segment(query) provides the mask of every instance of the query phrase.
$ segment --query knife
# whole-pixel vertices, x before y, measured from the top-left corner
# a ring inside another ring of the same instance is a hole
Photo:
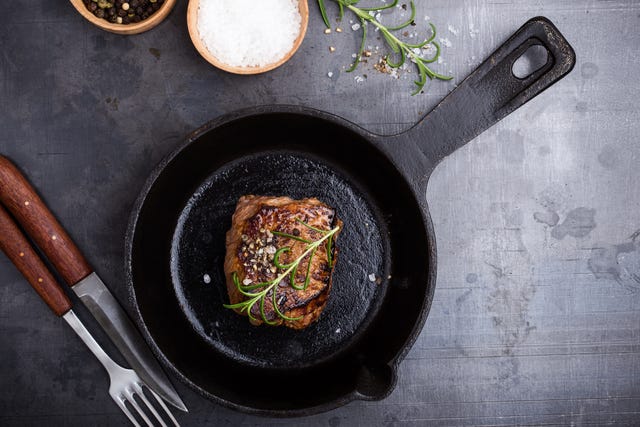
[[[79,297],[96,319],[132,368],[149,387],[172,405],[181,410],[187,412],[186,407],[164,373],[150,350],[122,307],[90,266],[78,248],[38,195],[32,186],[11,161],[0,155],[0,201],[8,210],[45,255],[63,279]]]

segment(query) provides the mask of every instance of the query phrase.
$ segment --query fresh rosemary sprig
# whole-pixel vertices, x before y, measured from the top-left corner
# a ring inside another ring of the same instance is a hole
[[[394,0],[390,3],[381,6],[367,7],[356,7],[360,0],[332,0],[339,5],[339,20],[343,18],[345,7],[354,13],[360,22],[362,30],[362,41],[354,62],[346,72],[351,72],[355,70],[360,62],[365,49],[367,34],[367,24],[370,23],[378,28],[393,53],[400,56],[397,62],[390,61],[389,54],[384,58],[388,66],[396,69],[402,66],[408,57],[416,64],[419,74],[419,79],[414,81],[417,87],[412,96],[421,92],[429,79],[449,80],[453,77],[442,75],[430,69],[429,65],[437,60],[440,55],[440,45],[435,41],[436,29],[434,25],[430,23],[432,36],[421,43],[413,44],[404,42],[392,33],[403,29],[414,23],[416,12],[414,1],[410,1],[411,15],[408,20],[399,25],[390,27],[384,25],[377,20],[376,13],[396,6],[399,0]],[[331,28],[324,0],[317,0],[323,20],[327,28]],[[422,58],[420,50],[429,44],[435,47],[435,54],[430,58]]]
[[[251,312],[255,304],[260,304],[260,313],[263,321],[270,325],[276,325],[277,321],[270,321],[265,314],[265,302],[271,291],[272,303],[275,313],[284,320],[293,321],[301,319],[301,317],[295,318],[287,316],[281,312],[277,300],[277,293],[275,289],[282,281],[289,277],[289,283],[295,290],[306,290],[310,282],[312,261],[319,247],[325,242],[329,267],[333,267],[333,258],[332,254],[333,236],[341,227],[337,226],[330,230],[322,230],[308,224],[300,219],[295,220],[302,225],[323,235],[317,240],[313,241],[297,236],[272,230],[273,235],[280,236],[304,243],[306,246],[304,252],[292,262],[287,264],[281,264],[280,259],[281,254],[292,251],[291,247],[282,247],[275,252],[273,263],[280,273],[275,279],[265,282],[245,285],[240,282],[237,272],[232,272],[232,279],[240,293],[250,299],[234,304],[225,304],[224,308],[238,309],[242,312],[246,312],[250,319],[254,321],[258,321]],[[302,284],[297,284],[295,280],[299,266],[308,255],[309,257],[305,279]]]

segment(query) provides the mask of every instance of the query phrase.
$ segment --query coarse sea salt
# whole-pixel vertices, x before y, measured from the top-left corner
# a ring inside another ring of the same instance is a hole
[[[302,19],[300,13],[297,0],[200,0],[197,18],[197,26],[200,39],[213,56],[224,64],[237,67],[261,67],[278,62],[290,52],[300,32]]]

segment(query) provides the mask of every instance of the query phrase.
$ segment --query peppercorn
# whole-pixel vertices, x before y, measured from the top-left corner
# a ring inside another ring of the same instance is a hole
[[[113,7],[113,4],[110,2],[106,0],[97,0],[98,7],[102,9],[107,9]]]
[[[165,0],[82,0],[88,10],[94,14],[98,18],[107,20],[109,22],[121,24],[137,23],[148,18],[160,9]]]

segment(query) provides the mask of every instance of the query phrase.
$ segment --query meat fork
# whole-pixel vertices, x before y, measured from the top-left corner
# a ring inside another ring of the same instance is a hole
[[[180,426],[161,398],[143,382],[133,370],[123,368],[111,359],[91,335],[72,310],[72,303],[16,224],[4,208],[0,204],[0,248],[7,256],[56,315],[63,318],[73,329],[106,369],[110,378],[109,394],[118,406],[125,414],[134,426],[140,427],[139,421],[127,406],[134,408],[136,413],[147,426],[153,427],[154,425],[134,396],[140,400],[161,426],[167,427],[166,423],[145,395],[143,387],[153,396],[163,410],[166,416],[176,427]]]

